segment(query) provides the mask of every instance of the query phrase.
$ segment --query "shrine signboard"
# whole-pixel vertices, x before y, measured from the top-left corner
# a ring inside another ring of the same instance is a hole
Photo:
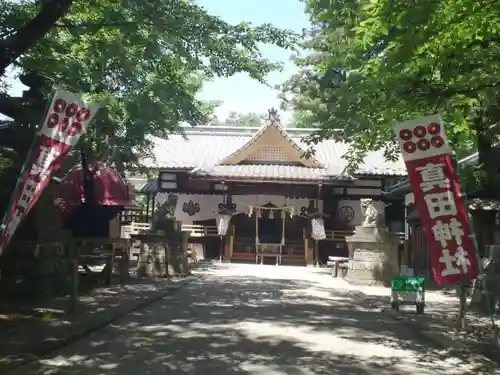
[[[394,128],[401,147],[416,205],[420,216],[422,228],[428,244],[433,272],[435,280],[439,285],[468,282],[477,277],[479,271],[475,245],[464,200],[461,194],[460,184],[452,156],[451,150],[448,145],[442,122],[439,114],[396,124]]]

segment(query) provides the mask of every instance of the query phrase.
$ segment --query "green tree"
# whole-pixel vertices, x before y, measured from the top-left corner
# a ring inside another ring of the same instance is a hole
[[[500,63],[496,57],[500,51],[500,40],[495,20],[500,14],[500,3],[489,0],[439,1],[429,0],[416,1],[349,0],[329,2],[318,0],[306,0],[307,8],[313,26],[304,45],[311,54],[297,62],[302,71],[285,84],[284,89],[295,110],[308,114],[308,122],[318,124],[319,128],[311,140],[316,142],[323,138],[335,138],[352,142],[348,156],[354,167],[367,150],[383,150],[388,158],[393,158],[401,152],[394,141],[392,126],[394,122],[442,111],[450,138],[459,156],[478,146],[487,170],[494,169],[484,156],[488,153],[495,138],[488,126],[499,123],[498,92]]]
[[[5,0],[1,0],[0,3],[0,76],[4,75],[8,66],[37,43],[44,37],[60,18],[67,14],[72,5],[75,0],[54,0],[28,1],[18,2]],[[26,17],[23,11],[24,6],[30,6],[31,13],[35,13],[33,17]]]
[[[497,20],[500,15],[500,2],[488,0],[424,0],[418,1],[346,0],[338,1],[306,0],[313,27],[306,42],[311,54],[297,62],[303,69],[283,87],[295,109],[307,113],[310,122],[319,124],[319,129],[310,141],[316,142],[324,138],[335,138],[352,142],[348,156],[354,168],[368,150],[383,150],[389,159],[400,154],[391,128],[394,122],[440,112],[443,116],[449,138],[458,156],[479,149],[481,165],[476,171],[475,182],[486,194],[498,197],[499,185],[498,155],[492,149],[492,143],[499,141],[492,126],[500,123],[499,93],[500,81],[500,64],[497,57],[500,52],[499,26]],[[465,292],[461,289],[461,319],[462,323],[465,311]]]
[[[219,119],[215,119],[209,123],[213,126],[223,126],[246,127],[258,127],[262,126],[265,116],[257,113],[252,112],[244,113],[240,113],[233,111],[231,111],[226,119],[223,122]]]
[[[295,110],[292,114],[292,118],[291,122],[290,127],[299,128],[313,128],[318,126],[314,123],[313,124],[313,119],[311,115],[308,111],[300,110]]]
[[[208,13],[192,1],[153,0],[149,1],[125,0],[67,0],[15,1],[0,0],[0,35],[4,36],[0,44],[0,70],[3,74],[7,65],[12,63],[23,72],[34,72],[46,80],[42,91],[48,95],[53,85],[59,84],[74,90],[92,93],[95,99],[101,101],[103,109],[98,113],[88,140],[95,144],[106,136],[116,136],[119,159],[124,163],[132,162],[143,152],[147,151],[147,135],[165,137],[183,121],[194,125],[206,122],[215,104],[199,101],[195,97],[205,81],[217,76],[229,76],[238,72],[247,72],[252,78],[264,82],[266,74],[280,68],[280,63],[267,60],[259,51],[259,43],[271,43],[286,48],[294,47],[295,37],[291,32],[279,30],[268,24],[253,26],[247,23],[232,25]],[[16,119],[22,116],[26,109],[19,100],[4,94],[0,95],[0,112]]]

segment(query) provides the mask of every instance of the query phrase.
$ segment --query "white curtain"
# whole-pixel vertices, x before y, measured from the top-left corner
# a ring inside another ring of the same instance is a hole
[[[312,220],[311,218],[312,231],[311,235],[313,239],[317,240],[321,240],[326,238],[326,235],[324,225],[324,220],[321,218],[313,218]]]

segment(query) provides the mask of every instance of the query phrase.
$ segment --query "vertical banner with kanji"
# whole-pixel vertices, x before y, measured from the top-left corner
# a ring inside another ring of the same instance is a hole
[[[52,174],[58,170],[63,159],[78,141],[99,108],[99,104],[87,102],[80,96],[62,89],[57,89],[53,97],[33,146],[29,153],[25,164],[21,172],[9,206],[0,227],[0,255],[2,254],[19,225],[38,200],[42,192],[49,182]]]
[[[479,271],[477,261],[475,243],[472,237],[469,219],[464,200],[461,194],[460,184],[452,157],[451,149],[449,148],[440,115],[435,115],[427,117],[420,118],[397,124],[394,127],[399,141],[421,221],[422,228],[428,243],[435,281],[440,285],[467,282],[477,277]]]

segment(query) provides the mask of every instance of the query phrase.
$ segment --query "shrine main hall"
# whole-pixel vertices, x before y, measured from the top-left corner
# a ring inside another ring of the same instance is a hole
[[[328,139],[316,144],[310,153],[305,141],[315,129],[287,128],[282,125],[276,112],[270,111],[269,117],[260,128],[248,127],[214,126],[183,127],[183,134],[172,135],[167,139],[153,138],[153,157],[142,162],[159,178],[148,181],[140,189],[148,198],[147,210],[149,215],[170,196],[176,197],[175,218],[182,223],[182,229],[191,232],[189,241],[199,257],[210,258],[222,257],[224,261],[269,263],[301,265],[326,262],[329,255],[347,255],[346,236],[352,235],[354,227],[360,224],[363,217],[359,199],[370,198],[383,214],[390,231],[404,232],[404,198],[387,201],[382,193],[406,177],[406,169],[402,159],[395,162],[386,161],[382,153],[370,151],[354,173],[346,174],[347,161],[342,157],[348,152],[348,144]]]

